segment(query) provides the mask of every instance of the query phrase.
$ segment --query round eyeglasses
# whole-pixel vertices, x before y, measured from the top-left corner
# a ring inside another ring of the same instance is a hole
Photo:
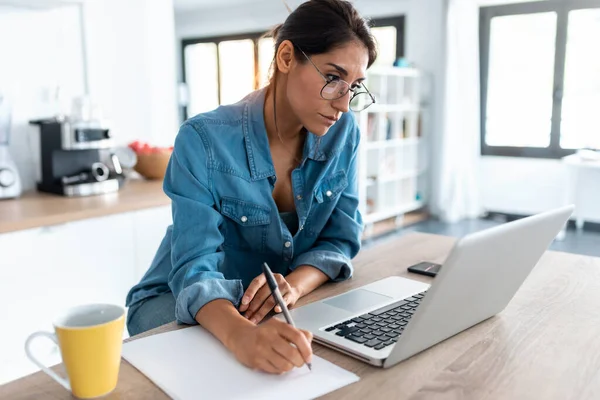
[[[313,62],[309,56],[305,54],[303,50],[298,48],[326,82],[320,92],[321,97],[326,100],[336,100],[342,98],[351,90],[352,94],[350,98],[349,107],[352,111],[357,112],[362,111],[367,108],[375,102],[374,96],[369,92],[363,82],[353,88],[345,81],[341,79],[334,79],[326,77]]]
[[[376,102],[373,96],[363,84],[357,87],[353,88],[346,82],[340,79],[336,79],[334,80],[326,78],[327,82],[321,90],[320,94],[323,99],[328,100],[336,100],[345,96],[350,90],[352,93],[349,106],[352,111],[357,112],[362,111]]]

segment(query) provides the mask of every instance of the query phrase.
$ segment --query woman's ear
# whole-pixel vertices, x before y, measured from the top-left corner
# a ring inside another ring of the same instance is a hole
[[[294,60],[295,54],[294,56],[295,51],[294,47],[291,41],[285,39],[279,46],[278,50],[277,48],[276,61],[277,69],[282,73],[287,74],[291,70]]]

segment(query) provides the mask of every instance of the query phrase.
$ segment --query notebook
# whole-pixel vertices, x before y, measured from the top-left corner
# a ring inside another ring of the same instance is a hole
[[[123,345],[122,356],[172,398],[177,400],[204,399],[312,399],[358,381],[359,377],[317,356],[313,355],[311,372],[307,367],[297,368],[283,375],[273,375],[249,369],[238,362],[233,355],[211,334],[199,326],[195,326],[131,341]]]

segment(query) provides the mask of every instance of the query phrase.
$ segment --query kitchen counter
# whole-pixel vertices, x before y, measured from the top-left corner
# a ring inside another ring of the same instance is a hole
[[[0,200],[0,234],[39,227],[62,224],[74,221],[105,216],[150,208],[170,205],[171,201],[164,193],[162,189],[162,181],[149,181],[138,179],[133,179],[126,182],[122,189],[114,193],[85,197],[69,198],[35,191],[23,194],[19,199]]]

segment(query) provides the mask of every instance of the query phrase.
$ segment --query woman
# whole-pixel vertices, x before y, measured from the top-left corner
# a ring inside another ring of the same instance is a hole
[[[290,307],[300,298],[326,282],[346,280],[352,273],[351,259],[359,252],[362,221],[358,210],[356,161],[359,132],[354,116],[349,112],[350,100],[360,109],[370,105],[374,99],[363,84],[367,69],[376,58],[376,45],[366,22],[348,2],[339,0],[310,0],[299,7],[273,32],[276,52],[273,62],[273,76],[268,87],[251,94],[241,101],[192,118],[183,124],[177,138],[164,182],[164,190],[172,200],[173,225],[169,227],[149,270],[127,296],[129,333],[133,335],[174,320],[187,324],[200,324],[217,338],[246,366],[272,373],[281,373],[309,362],[312,355],[310,333],[296,329],[276,319],[257,325],[275,306],[261,271],[262,262],[267,262],[276,275],[284,299]]]

